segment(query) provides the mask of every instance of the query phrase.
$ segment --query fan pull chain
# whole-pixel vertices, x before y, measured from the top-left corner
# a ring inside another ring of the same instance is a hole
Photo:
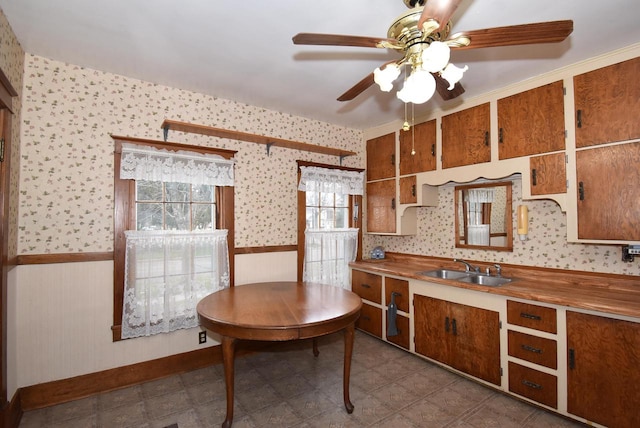
[[[415,148],[415,122],[414,109],[414,105],[412,102],[412,120],[411,124],[412,136],[412,149],[411,154],[413,157],[416,153]],[[406,108],[406,103],[405,105],[405,110]]]
[[[404,113],[405,121],[404,121],[402,129],[406,132],[407,131],[410,129],[410,126],[408,122],[407,113],[407,103],[404,103]],[[406,69],[406,67],[405,69],[405,73],[404,80],[406,84],[407,75]]]

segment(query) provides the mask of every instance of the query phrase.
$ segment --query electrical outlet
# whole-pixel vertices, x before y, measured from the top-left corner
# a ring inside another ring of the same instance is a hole
[[[198,336],[199,338],[199,344],[201,344],[206,343],[207,339],[206,331],[200,331]]]

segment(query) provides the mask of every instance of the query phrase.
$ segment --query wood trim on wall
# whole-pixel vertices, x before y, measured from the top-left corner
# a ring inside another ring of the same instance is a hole
[[[245,247],[235,248],[234,254],[238,255],[241,254],[256,254],[263,253],[282,252],[297,251],[297,245],[281,245],[279,246],[273,246],[251,247]]]
[[[18,255],[16,258],[16,265],[22,265],[50,264],[63,263],[90,262],[95,261],[112,261],[114,256],[113,250],[109,252],[70,253],[43,254],[25,255]]]

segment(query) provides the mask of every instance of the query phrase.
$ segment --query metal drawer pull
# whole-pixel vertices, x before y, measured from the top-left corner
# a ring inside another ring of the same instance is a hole
[[[522,349],[528,351],[540,354],[542,353],[542,349],[537,348],[527,345],[521,345]]]
[[[457,324],[456,319],[452,319],[452,331],[453,335],[457,335]]]
[[[527,313],[521,312],[520,315],[521,317],[533,320],[541,320],[541,318],[540,316]]]
[[[536,389],[542,389],[542,386],[533,382],[527,380],[523,380],[522,383],[527,386]]]
[[[362,286],[360,287],[366,288],[370,288],[372,287],[368,284],[364,283],[360,285]]]
[[[362,315],[363,320],[368,321],[369,321],[372,319],[368,316],[364,315],[363,317]]]
[[[446,317],[445,320],[445,332],[449,332],[449,317]]]

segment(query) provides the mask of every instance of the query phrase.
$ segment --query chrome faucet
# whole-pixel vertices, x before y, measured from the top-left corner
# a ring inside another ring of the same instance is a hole
[[[496,269],[496,276],[499,277],[501,276],[501,269],[502,269],[500,265],[498,264],[494,264],[494,266]]]
[[[457,259],[457,258],[452,261],[457,262],[464,264],[466,268],[466,272],[475,271],[473,272],[479,273],[480,269],[479,267],[476,267],[465,261],[461,259]]]

